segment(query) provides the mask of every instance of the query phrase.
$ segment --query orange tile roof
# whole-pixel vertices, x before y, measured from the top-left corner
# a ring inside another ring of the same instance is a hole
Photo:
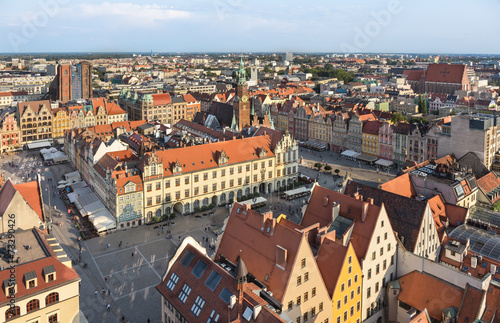
[[[486,306],[482,319],[483,322],[500,323],[500,314],[498,310],[500,307],[500,287],[494,284],[490,284],[487,291],[486,296],[486,302],[485,306]]]
[[[154,106],[158,106],[170,104],[171,102],[171,98],[169,94],[168,93],[165,93],[161,94],[154,94],[152,95],[153,99],[153,102]]]
[[[115,103],[111,102],[106,104],[107,112],[108,115],[112,115],[125,114],[126,112]]]
[[[229,160],[228,164],[236,164],[248,161],[255,161],[260,160],[258,153],[262,147],[266,148],[268,157],[275,156],[271,149],[271,141],[269,135],[262,136],[252,137],[234,140],[218,142],[161,151],[156,151],[160,161],[163,161],[164,172],[164,176],[171,176],[174,164],[178,161],[182,167],[184,173],[213,168],[218,166],[218,154],[223,150],[227,155]],[[143,158],[142,165],[147,158]],[[149,157],[152,153],[145,155]]]
[[[427,70],[425,80],[427,82],[452,83],[468,83],[467,68],[465,65],[455,64],[430,64]]]
[[[424,311],[423,311],[416,316],[412,319],[411,319],[409,323],[432,323],[432,322],[428,316],[427,310],[425,308]]]
[[[292,268],[295,262],[295,257],[303,241],[305,247],[310,248],[302,233],[276,222],[272,217],[272,213],[263,215],[250,209],[240,203],[235,203],[229,217],[217,253],[216,260],[222,255],[235,264],[238,255],[245,261],[249,273],[255,276],[260,282],[264,283],[277,299],[282,301]],[[287,250],[287,258],[284,270],[279,268],[276,264],[276,254],[278,245]]]
[[[317,185],[315,185],[308,203],[306,210],[302,219],[301,225],[307,227],[316,223],[320,223],[320,227],[329,227],[333,221],[332,208],[334,203],[340,203],[340,215],[355,221],[351,236],[354,249],[359,260],[366,259],[366,255],[381,209],[381,207],[375,205],[369,204],[365,221],[362,221],[362,208],[365,202],[358,200],[354,198]],[[325,201],[327,206],[324,206]]]
[[[329,238],[325,238],[322,243],[318,251],[316,259],[317,263],[330,297],[333,295],[339,279],[344,262],[348,252],[348,248],[353,245],[344,246],[342,243],[333,240]]]
[[[413,198],[417,195],[412,183],[410,177],[408,173],[406,173],[391,180],[385,183],[381,184],[381,189],[395,194],[401,195],[406,197]]]
[[[430,316],[437,320],[441,321],[441,311],[446,308],[453,306],[460,308],[461,301],[463,297],[464,290],[425,273],[414,271],[399,278],[399,282],[401,287],[401,291],[397,299],[415,308],[421,312],[426,308]]]
[[[188,93],[188,94],[183,95],[184,100],[189,104],[194,103],[198,102],[197,101],[192,95]]]
[[[467,323],[474,322],[478,315],[482,301],[483,295],[484,292],[471,286],[467,283],[465,290],[464,296],[464,300],[462,303],[457,316],[457,323]]]
[[[43,217],[41,200],[38,183],[37,181],[32,181],[26,183],[18,184],[14,186],[17,191],[21,194],[26,201],[31,207],[38,215],[43,222]]]

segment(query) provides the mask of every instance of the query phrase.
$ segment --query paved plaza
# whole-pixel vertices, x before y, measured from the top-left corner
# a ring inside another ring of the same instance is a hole
[[[17,155],[2,157],[0,168],[5,178],[11,178],[16,184],[35,179],[38,172],[41,179],[41,189],[45,206],[49,206],[53,214],[62,210],[63,218],[52,218],[62,225],[54,225],[52,231],[74,263],[76,269],[82,280],[80,290],[80,309],[87,321],[92,323],[107,322],[121,322],[122,316],[128,322],[161,322],[161,297],[154,287],[160,282],[177,247],[186,236],[192,236],[205,247],[217,238],[213,232],[222,227],[229,210],[224,207],[217,208],[214,215],[196,218],[192,216],[178,216],[170,227],[163,227],[163,232],[159,225],[150,225],[126,230],[80,242],[76,241],[79,234],[66,210],[66,208],[55,187],[64,174],[75,170],[70,164],[42,166],[38,152],[22,152]],[[339,154],[327,152],[313,152],[306,149],[299,149],[302,162],[299,168],[299,173],[318,179],[319,184],[331,189],[338,189],[337,185],[348,171],[353,179],[373,186],[391,179],[395,176],[395,171],[377,173],[376,169],[362,164],[358,169],[358,163],[340,158]],[[271,210],[275,217],[284,212],[291,221],[299,222],[301,218],[299,210],[306,200],[304,198],[291,201],[284,201],[276,193],[263,195],[268,201],[268,205],[257,211],[264,212]],[[333,170],[339,168],[341,176],[337,177],[314,169],[314,164],[322,160],[332,166]],[[111,311],[106,311],[106,304],[111,304]],[[210,254],[215,251],[208,248]]]

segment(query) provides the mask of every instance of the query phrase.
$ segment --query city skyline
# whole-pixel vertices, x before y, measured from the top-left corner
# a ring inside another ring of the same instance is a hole
[[[20,3],[3,3],[0,27],[1,40],[0,53],[51,52],[157,52],[274,52],[397,53],[498,54],[493,41],[495,34],[493,26],[494,14],[500,7],[500,2],[489,0],[470,7],[450,1],[438,2],[422,1],[416,6],[397,0],[375,3],[363,0],[348,4],[317,1],[307,6],[298,1],[291,1],[284,3],[269,3],[258,0],[251,4],[238,0],[192,1],[185,3],[176,0],[167,3],[130,1],[110,1],[102,3],[92,0],[85,3],[75,3],[64,0],[45,0]],[[461,18],[465,9],[468,13],[467,26]]]

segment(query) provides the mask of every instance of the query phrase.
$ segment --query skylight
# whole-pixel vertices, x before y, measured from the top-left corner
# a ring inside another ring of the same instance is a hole
[[[221,279],[221,275],[214,271],[213,270],[205,283],[205,285],[211,289],[213,291],[216,287]]]
[[[184,255],[181,261],[181,264],[185,267],[189,266],[189,265],[194,257],[194,254],[192,253],[188,250]]]
[[[201,276],[205,271],[208,265],[204,262],[201,260],[199,260],[192,271],[192,274],[196,276],[198,278],[202,277]]]
[[[250,321],[251,318],[253,313],[252,308],[251,310],[248,306],[243,313],[243,318],[245,318],[245,320]]]
[[[230,299],[233,295],[228,289],[224,288],[221,292],[219,296],[220,298],[228,304],[229,304]]]
[[[181,302],[184,304],[191,291],[191,287],[190,287],[186,284],[185,283],[178,297]]]
[[[199,296],[198,295],[191,309],[191,312],[197,317],[198,317],[205,303],[205,300]]]

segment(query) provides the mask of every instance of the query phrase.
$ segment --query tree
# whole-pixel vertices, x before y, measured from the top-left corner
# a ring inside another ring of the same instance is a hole
[[[333,168],[329,165],[326,165],[324,168],[325,171],[331,171],[332,169]]]
[[[334,171],[336,175],[337,173],[337,176],[340,172],[340,170],[339,169],[335,169]]]
[[[323,165],[320,163],[316,163],[315,162],[314,167],[318,169],[318,171],[321,169]]]
[[[427,114],[427,107],[425,98],[420,94],[418,98],[418,112],[423,114]]]
[[[398,113],[396,112],[391,115],[391,122],[393,123],[397,123],[402,121],[406,119],[400,114],[402,113]]]

